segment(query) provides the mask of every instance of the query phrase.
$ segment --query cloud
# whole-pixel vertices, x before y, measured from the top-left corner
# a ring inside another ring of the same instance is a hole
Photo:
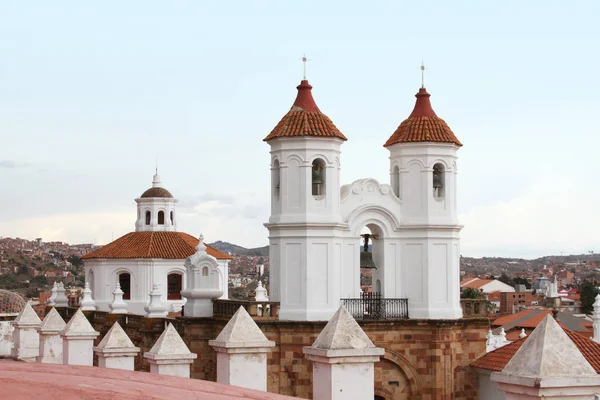
[[[20,163],[10,160],[0,160],[0,168],[20,168],[27,167],[31,164],[24,163]]]
[[[596,213],[596,200],[600,195],[600,190],[574,178],[549,174],[547,178],[539,179],[531,186],[520,194],[507,201],[499,202],[492,205],[475,207],[459,216],[460,222],[465,225],[461,235],[461,253],[467,256],[499,256],[526,257],[530,258],[554,254],[582,254],[591,250],[598,251],[597,228],[600,224],[600,213]]]

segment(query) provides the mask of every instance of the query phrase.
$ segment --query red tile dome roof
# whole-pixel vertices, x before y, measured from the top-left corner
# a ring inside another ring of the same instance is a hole
[[[421,88],[415,96],[417,98],[414,109],[408,118],[404,120],[384,145],[384,148],[398,143],[419,142],[431,142],[452,143],[462,147],[462,144],[456,137],[444,120],[438,117],[433,110],[429,99],[430,95],[425,88]]]
[[[268,136],[263,141],[268,141],[276,138],[309,136],[310,137],[320,137],[337,138],[345,141],[347,139],[338,129],[328,117],[319,110],[311,94],[312,87],[307,80],[302,80],[298,87],[297,85],[298,93],[294,103],[290,110],[281,120]]]
[[[139,197],[142,198],[173,198],[173,195],[167,190],[161,187],[153,187],[148,189]]]

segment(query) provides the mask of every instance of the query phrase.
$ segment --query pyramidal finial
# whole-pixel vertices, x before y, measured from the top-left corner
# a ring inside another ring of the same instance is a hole
[[[527,335],[524,328],[522,328],[520,334],[519,333],[519,338],[521,338],[521,339],[525,337],[527,337]]]
[[[46,315],[39,328],[40,331],[45,332],[51,331],[54,332],[60,332],[65,328],[66,324],[63,319],[57,311],[56,308],[52,308],[48,314]]]
[[[226,325],[214,341],[210,342],[214,344],[236,343],[253,342],[268,342],[268,340],[256,323],[242,305],[240,307]]]
[[[196,245],[196,250],[200,252],[202,252],[206,251],[206,246],[204,243],[204,238],[203,234],[200,234],[199,237],[199,241],[197,247]]]
[[[548,314],[530,335],[529,337],[521,346],[503,370],[504,374],[526,377],[538,378],[559,377],[590,376],[597,376],[595,370],[585,358],[574,343],[552,317]]]
[[[123,329],[118,322],[115,322],[97,347],[99,349],[132,349],[136,347]]]
[[[375,348],[375,346],[350,313],[342,305],[330,320],[311,347],[331,350],[342,349],[356,349]]]
[[[30,303],[28,301],[24,307],[15,319],[13,323],[20,326],[36,326],[41,324],[41,320],[37,314],[33,309]]]
[[[78,309],[74,315],[72,316],[70,320],[66,325],[63,331],[64,334],[69,335],[77,336],[78,335],[98,335],[99,333],[95,331],[93,327],[83,313],[81,309]]]
[[[173,323],[169,323],[168,325],[152,348],[149,353],[160,355],[187,354],[191,353],[190,351],[172,324]]]

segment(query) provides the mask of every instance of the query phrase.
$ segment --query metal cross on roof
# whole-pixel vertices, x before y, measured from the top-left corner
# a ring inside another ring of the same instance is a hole
[[[301,60],[302,60],[303,64],[303,79],[306,80],[307,62],[312,60],[306,57],[306,54],[304,54]]]
[[[426,87],[424,85],[424,76],[426,68],[424,65],[423,60],[422,63],[420,67],[422,76],[422,88]]]

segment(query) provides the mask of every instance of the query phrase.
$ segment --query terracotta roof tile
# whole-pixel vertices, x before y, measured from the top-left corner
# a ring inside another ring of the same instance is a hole
[[[414,109],[408,119],[404,120],[384,145],[386,147],[399,143],[416,142],[432,142],[453,143],[459,146],[463,145],[456,137],[444,120],[438,117],[432,109],[429,99],[430,95],[425,88],[421,88],[415,96],[417,98]]]
[[[464,284],[461,285],[462,288],[470,288],[477,289],[489,283],[493,282],[493,280],[485,279],[476,279]]]
[[[302,80],[300,85],[297,86],[298,92],[296,100],[290,110],[281,120],[268,136],[263,141],[268,141],[276,138],[309,136],[316,137],[325,137],[338,138],[345,141],[347,139],[326,115],[321,112],[314,101],[311,93],[312,87],[307,80]]]
[[[472,363],[471,366],[482,369],[493,371],[502,371],[520,347],[529,336],[514,342],[488,353]],[[566,334],[574,343],[586,359],[597,372],[600,373],[600,344],[593,341],[589,338],[580,333],[572,331],[561,325]]]
[[[131,232],[108,244],[83,256],[82,259],[100,259],[107,258],[111,259],[152,258],[177,259],[184,259],[194,254],[198,243],[199,239],[182,232]],[[230,256],[208,245],[206,252],[218,259],[230,259]]]

